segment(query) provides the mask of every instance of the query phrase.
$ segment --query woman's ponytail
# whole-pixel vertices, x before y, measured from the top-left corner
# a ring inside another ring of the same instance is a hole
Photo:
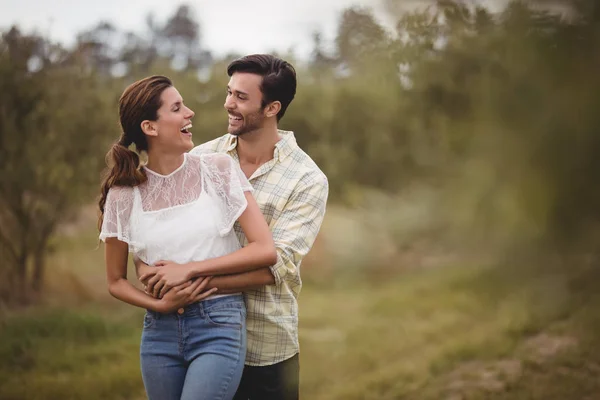
[[[132,187],[137,186],[146,181],[147,177],[144,171],[140,167],[140,159],[138,153],[128,148],[131,143],[127,143],[124,135],[122,135],[120,141],[114,144],[107,154],[106,159],[108,167],[108,172],[102,182],[101,187],[101,195],[99,203],[100,214],[98,224],[98,229],[101,230],[105,205],[109,189],[114,186],[125,186]]]

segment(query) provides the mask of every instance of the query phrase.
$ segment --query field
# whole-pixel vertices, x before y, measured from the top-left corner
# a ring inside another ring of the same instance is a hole
[[[324,227],[321,240],[304,267],[304,287],[300,299],[301,321],[301,394],[304,399],[325,400],[382,399],[493,399],[600,400],[600,337],[600,294],[596,288],[600,273],[590,258],[562,259],[532,258],[530,262],[488,260],[461,262],[450,259],[418,268],[389,265],[387,269],[372,267],[368,262],[372,250],[377,253],[377,244],[364,244],[365,237],[341,237],[341,232],[351,232],[340,225],[341,212],[332,212]],[[5,311],[0,324],[0,398],[4,400],[29,399],[144,399],[144,393],[139,370],[138,348],[141,331],[142,311],[119,303],[106,295],[101,246],[97,247],[94,231],[85,228],[76,234],[65,234],[57,243],[48,270],[48,299],[43,307]],[[328,250],[334,244],[337,251]]]

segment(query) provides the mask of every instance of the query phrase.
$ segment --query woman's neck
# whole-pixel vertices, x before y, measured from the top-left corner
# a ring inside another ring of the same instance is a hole
[[[148,154],[148,161],[146,167],[152,171],[157,173],[161,175],[168,175],[174,171],[182,165],[184,161],[185,155],[183,154],[170,154],[164,153],[158,154],[155,152],[150,151]]]

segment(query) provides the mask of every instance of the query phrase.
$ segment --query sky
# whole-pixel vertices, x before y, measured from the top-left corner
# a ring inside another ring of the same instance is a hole
[[[92,27],[102,20],[112,22],[118,29],[143,33],[145,29],[145,18],[151,11],[159,22],[163,22],[183,3],[191,5],[201,25],[202,45],[216,55],[222,55],[232,52],[243,53],[266,52],[274,50],[283,52],[292,49],[299,55],[309,54],[311,47],[311,33],[317,30],[322,32],[326,42],[334,38],[338,20],[342,10],[353,5],[373,7],[377,15],[383,15],[379,0],[262,0],[191,0],[179,2],[152,0],[0,0],[0,30],[16,25],[26,32],[36,31],[67,46],[74,44],[76,34]]]
[[[70,47],[74,43],[77,34],[93,27],[101,21],[109,21],[120,30],[144,34],[146,28],[145,21],[148,14],[153,13],[157,22],[162,23],[182,4],[190,4],[200,24],[201,46],[217,56],[222,56],[233,52],[243,54],[272,51],[285,52],[291,50],[299,57],[308,56],[312,49],[312,33],[320,30],[326,47],[333,42],[341,13],[345,9],[352,6],[364,6],[372,8],[379,21],[390,28],[395,24],[384,10],[383,4],[386,0],[185,0],[175,2],[166,0],[0,0],[0,31],[16,25],[26,32],[34,31]],[[492,11],[499,11],[510,0],[462,0],[468,3],[477,3],[485,5]],[[394,0],[405,9],[417,7],[436,0]],[[557,0],[545,0],[551,4]]]

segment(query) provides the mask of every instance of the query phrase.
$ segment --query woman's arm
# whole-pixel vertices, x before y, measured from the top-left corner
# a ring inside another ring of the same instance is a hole
[[[108,290],[111,295],[116,298],[127,303],[140,307],[163,313],[170,312],[178,308],[194,302],[202,300],[215,292],[214,288],[203,293],[210,279],[209,277],[197,279],[194,282],[188,281],[170,291],[168,295],[159,300],[148,295],[142,291],[134,287],[127,279],[128,244],[113,237],[106,239],[105,253],[105,257],[107,276]]]
[[[230,254],[224,256],[197,262],[192,262],[188,264],[190,269],[190,278],[199,276],[233,274],[252,270],[272,265],[277,262],[277,254],[271,232],[260,209],[251,193],[245,191],[245,196],[248,204],[246,208],[239,218],[238,221],[248,241],[246,246]]]
[[[245,192],[247,207],[241,215],[238,220],[248,241],[248,245],[228,255],[182,265],[166,262],[156,263],[154,270],[140,276],[140,280],[147,283],[147,291],[159,297],[168,292],[170,288],[195,277],[219,275],[226,275],[246,272],[273,265],[277,262],[277,254],[270,230],[254,198],[250,192]]]

